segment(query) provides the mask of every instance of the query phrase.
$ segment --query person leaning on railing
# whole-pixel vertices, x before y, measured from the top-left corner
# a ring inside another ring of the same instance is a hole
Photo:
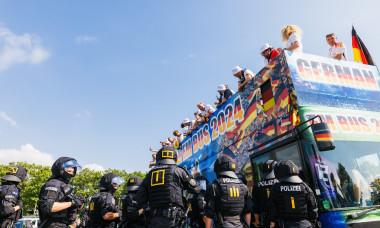
[[[235,66],[232,70],[232,72],[233,76],[238,78],[239,79],[238,84],[238,91],[243,93],[245,85],[254,77],[255,77],[255,75],[251,70],[247,69],[242,69],[238,66]]]
[[[232,92],[228,89],[226,89],[225,85],[221,84],[218,87],[218,91],[220,95],[221,96],[217,99],[219,100],[213,103],[215,104],[217,109],[221,107],[225,102],[231,98],[232,94]]]

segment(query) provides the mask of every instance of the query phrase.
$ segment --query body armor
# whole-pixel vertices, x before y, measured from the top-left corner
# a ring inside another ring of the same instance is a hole
[[[240,215],[243,211],[245,203],[244,197],[245,197],[247,189],[245,185],[238,179],[232,178],[220,178],[216,180],[220,188],[220,194],[221,192],[220,200],[217,204],[217,211],[222,213],[223,216],[231,216]]]

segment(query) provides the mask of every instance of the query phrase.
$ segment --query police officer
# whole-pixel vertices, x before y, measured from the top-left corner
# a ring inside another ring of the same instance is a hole
[[[143,181],[139,176],[133,176],[128,179],[127,185],[127,189],[126,189],[128,193],[122,196],[122,223],[121,228],[141,228],[146,227],[146,214],[149,210],[147,205],[142,206],[137,203],[136,198],[136,194],[140,186]]]
[[[22,208],[22,201],[20,195],[20,190],[17,186],[19,183],[24,181],[27,177],[27,171],[24,167],[20,166],[10,166],[6,171],[6,175],[1,178],[2,184],[0,187],[0,227],[13,227],[13,224],[17,222],[20,216]]]
[[[202,190],[199,185],[192,176],[184,169],[176,165],[177,159],[177,154],[173,147],[169,146],[163,146],[157,153],[156,159],[157,164],[146,176],[137,193],[136,198],[139,204],[145,204],[149,201],[150,210],[150,218],[149,227],[161,228],[159,227],[167,228],[178,227],[184,215],[183,190],[188,190],[189,193],[198,193]]]
[[[189,199],[190,209],[189,213],[190,223],[190,227],[193,228],[204,228],[205,226],[203,219],[204,215],[204,208],[206,203],[205,200],[205,196],[207,187],[209,183],[209,181],[203,176],[198,176],[194,179],[197,181],[201,188],[201,192],[198,194],[194,194],[190,195]]]
[[[275,165],[276,167],[277,162],[273,160],[267,160],[261,167],[262,176],[262,180],[254,184],[252,192],[252,196],[254,205],[253,208],[255,220],[254,225],[256,227],[270,228],[270,222],[268,218],[268,210],[270,191],[271,187],[279,181],[275,178],[274,169]]]
[[[100,184],[94,188],[100,190],[100,192],[91,197],[89,212],[88,215],[89,216],[88,227],[94,227],[111,228],[115,227],[117,223],[122,216],[122,212],[117,208],[116,201],[113,195],[116,191],[118,187],[125,182],[122,178],[117,175],[113,173],[108,173],[103,176],[100,181]]]
[[[252,206],[252,201],[249,192],[248,187],[239,180],[235,173],[236,166],[232,158],[223,154],[215,160],[214,171],[218,178],[208,186],[206,192],[206,203],[204,220],[207,228],[211,228],[211,223],[214,218],[215,228],[222,228],[239,227],[237,228],[249,227],[251,219]]]
[[[75,176],[77,172],[81,171],[82,168],[74,158],[66,157],[61,157],[55,161],[51,169],[52,175],[47,182],[43,185],[39,194],[38,209],[41,223],[40,228],[53,227],[67,227],[75,221],[76,217],[77,211],[83,208],[84,199],[83,197],[72,193],[73,189],[69,184],[71,178]]]
[[[276,219],[279,218],[285,227],[294,228],[307,228],[312,227],[311,221],[316,222],[318,215],[318,210],[316,200],[314,194],[307,184],[302,181],[299,176],[299,170],[296,164],[290,160],[282,160],[275,167],[275,175],[279,181],[279,183],[274,184],[270,192],[269,207],[269,217],[272,227],[274,227]]]

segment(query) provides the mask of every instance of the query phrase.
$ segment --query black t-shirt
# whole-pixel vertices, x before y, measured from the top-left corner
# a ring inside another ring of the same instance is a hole
[[[223,94],[223,95],[220,96],[219,100],[219,104],[221,104],[224,98],[228,100],[232,97],[233,94],[232,93],[229,89],[226,89]]]

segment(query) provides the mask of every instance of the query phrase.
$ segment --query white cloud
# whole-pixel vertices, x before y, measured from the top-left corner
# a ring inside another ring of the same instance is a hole
[[[100,165],[94,163],[92,164],[87,164],[82,168],[87,168],[94,171],[104,171],[105,169]]]
[[[91,117],[91,112],[90,112],[86,110],[86,111],[76,113],[75,116],[77,118],[87,117]]]
[[[191,58],[195,58],[195,55],[193,54],[189,54],[188,57]]]
[[[54,162],[56,160],[54,160],[52,155],[48,153],[41,152],[35,148],[30,144],[25,144],[27,145],[22,145],[20,149],[0,149],[0,163],[3,164],[8,164],[11,162],[24,161],[30,163],[34,163],[40,165],[44,165],[51,166]]]
[[[97,42],[100,40],[96,37],[94,37],[83,35],[81,35],[75,38],[76,43],[81,44],[91,43],[93,42]]]
[[[160,62],[163,64],[167,64],[169,61],[165,59],[164,59]]]
[[[17,123],[4,112],[2,110],[0,113],[0,118],[1,118],[11,124],[12,126],[17,127],[18,127]]]
[[[45,60],[49,58],[50,54],[45,48],[41,46],[41,39],[37,35],[26,33],[22,35],[17,35],[7,28],[0,27],[0,71],[8,68],[15,64],[25,63],[36,64],[40,63]]]

